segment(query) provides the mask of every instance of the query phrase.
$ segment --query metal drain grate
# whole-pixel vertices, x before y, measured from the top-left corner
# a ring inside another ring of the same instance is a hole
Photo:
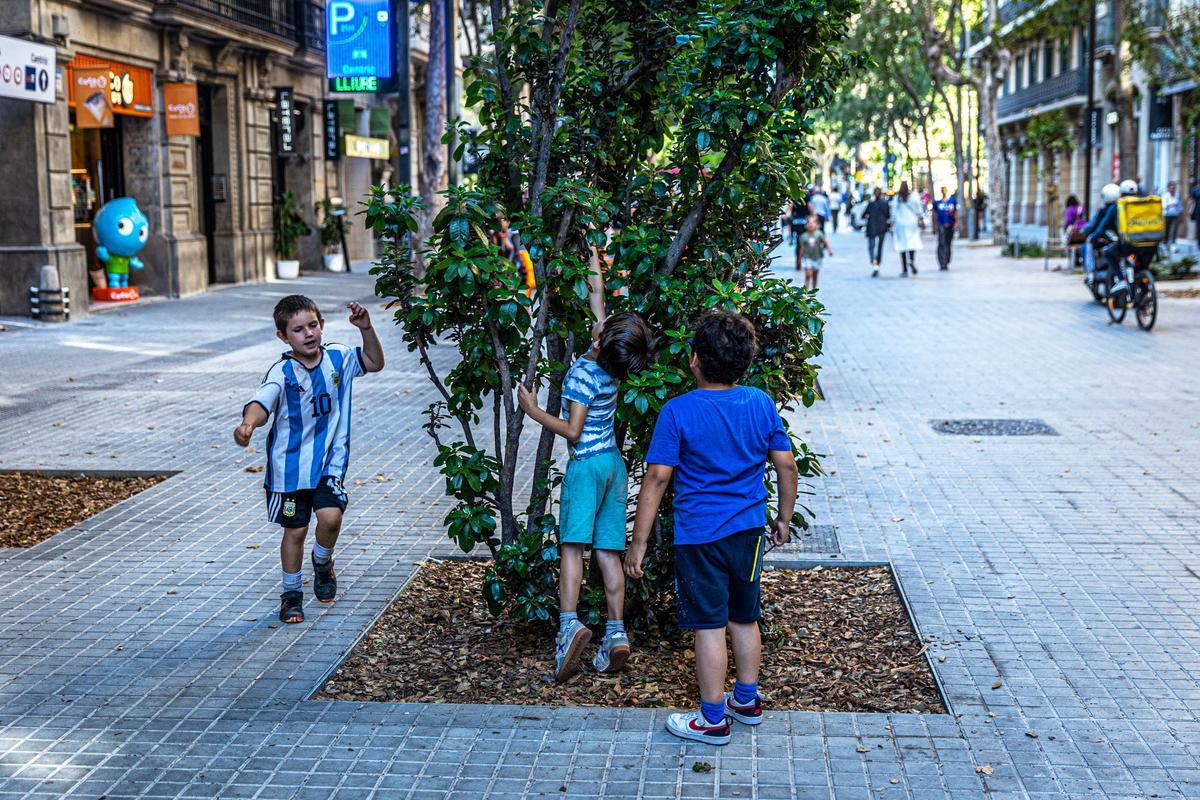
[[[978,436],[1058,436],[1057,431],[1044,421],[1037,419],[947,419],[945,420],[933,420],[931,424],[934,430],[941,433],[953,435]]]
[[[821,554],[825,555],[840,554],[840,543],[834,525],[813,525],[806,531],[795,531],[787,544],[774,548],[773,552]]]

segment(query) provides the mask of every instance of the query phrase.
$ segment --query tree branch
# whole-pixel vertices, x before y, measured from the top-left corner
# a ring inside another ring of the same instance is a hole
[[[423,336],[417,335],[415,339],[420,355],[420,361],[425,367],[430,377],[431,381],[446,401],[448,411],[453,404],[451,397],[440,377],[436,372],[428,355],[427,347]],[[476,449],[474,438],[467,420],[460,414],[451,412],[462,428],[465,440],[471,448]]]

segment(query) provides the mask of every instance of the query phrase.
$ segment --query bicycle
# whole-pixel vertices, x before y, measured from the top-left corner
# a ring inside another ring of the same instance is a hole
[[[1115,324],[1122,324],[1130,305],[1134,309],[1139,328],[1150,332],[1157,319],[1157,293],[1155,281],[1149,267],[1155,255],[1154,248],[1126,248],[1122,253],[1115,268],[1108,270],[1105,303],[1110,320]]]

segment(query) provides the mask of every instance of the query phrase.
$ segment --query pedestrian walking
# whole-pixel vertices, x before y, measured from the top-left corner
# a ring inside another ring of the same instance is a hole
[[[878,277],[882,254],[884,239],[889,228],[891,219],[890,206],[884,197],[881,189],[877,187],[873,191],[874,197],[867,205],[865,213],[865,231],[868,242],[868,253],[872,268],[872,278]]]
[[[793,202],[791,207],[790,218],[789,245],[796,247],[798,236],[802,232],[808,217],[807,204],[803,204],[798,202]]]
[[[816,188],[810,197],[809,204],[809,211],[818,218],[820,230],[824,233],[830,213],[830,202],[828,197],[820,188]]]
[[[978,239],[981,233],[988,229],[988,223],[986,214],[987,206],[987,196],[985,192],[979,190],[974,199],[973,204],[975,213],[974,232],[974,238]]]
[[[817,217],[813,216],[808,219],[805,230],[800,236],[797,247],[797,269],[803,268],[805,276],[805,289],[816,290],[823,255],[826,251],[832,256],[831,247],[824,233],[818,229]]]
[[[1200,248],[1200,183],[1194,183],[1190,193],[1190,200],[1191,204],[1190,213],[1190,218],[1193,223],[1193,234],[1196,239],[1198,248]]]
[[[924,227],[923,209],[920,201],[911,194],[907,182],[902,182],[896,196],[892,201],[891,215],[894,249],[900,254],[902,266],[901,277],[908,277],[910,267],[914,277],[918,272],[915,263],[915,252],[922,249],[921,232]]]
[[[829,196],[829,203],[831,230],[833,233],[837,233],[839,214],[844,201],[842,191],[835,188]]]
[[[304,622],[302,578],[304,544],[311,520],[316,517],[315,541],[311,554],[314,596],[323,603],[333,602],[338,590],[332,557],[349,499],[343,486],[350,450],[351,389],[355,379],[384,369],[384,351],[366,308],[355,301],[349,304],[349,322],[361,331],[361,347],[322,343],[325,321],[316,303],[304,295],[289,295],[278,302],[272,312],[278,339],[290,347],[267,372],[261,384],[243,409],[243,419],[233,433],[236,444],[248,447],[255,429],[274,417],[267,443],[267,462],[263,483],[269,521],[282,527],[281,558],[282,582],[279,621],[289,624]]]
[[[1166,190],[1162,193],[1161,197],[1165,228],[1163,242],[1174,252],[1180,218],[1183,207],[1181,198],[1178,193],[1177,184],[1173,181],[1168,183]]]
[[[951,261],[953,240],[957,224],[957,216],[958,212],[956,196],[948,196],[948,188],[944,186],[940,189],[941,198],[934,203],[935,221],[937,228],[938,244],[937,249],[939,268],[942,272],[948,270]]]

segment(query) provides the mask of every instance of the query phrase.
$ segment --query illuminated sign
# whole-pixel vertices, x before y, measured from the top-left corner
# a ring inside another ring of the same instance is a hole
[[[344,135],[345,143],[345,152],[346,156],[382,160],[390,159],[390,145],[387,139],[365,137],[349,134]]]
[[[277,155],[290,155],[296,152],[296,132],[295,127],[293,91],[291,87],[278,87],[276,91],[276,103],[279,116],[277,151]]]
[[[398,34],[395,0],[329,0],[326,6],[326,69],[330,92],[338,93],[381,93],[397,91],[396,55]]]

